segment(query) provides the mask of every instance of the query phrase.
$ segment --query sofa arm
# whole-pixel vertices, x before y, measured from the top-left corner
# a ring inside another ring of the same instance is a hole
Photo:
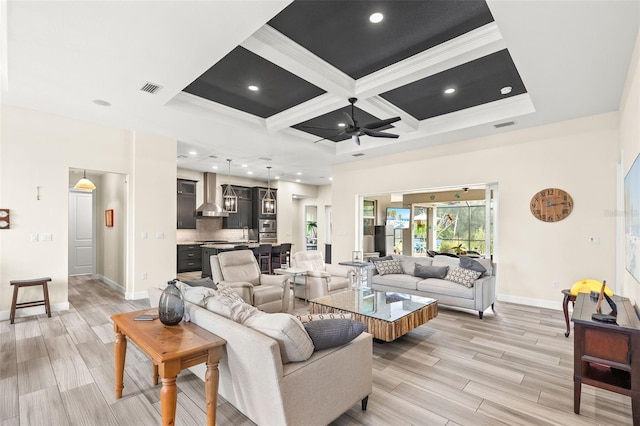
[[[290,302],[289,275],[274,275],[260,274],[260,285],[273,286],[277,286],[283,288],[283,293],[282,304],[283,302],[282,311],[286,313],[289,309]]]
[[[328,274],[330,273],[324,271],[320,271],[310,270],[311,271],[307,271],[307,276],[310,277],[326,278],[330,278],[331,274]]]
[[[343,265],[325,264],[325,272],[332,276],[339,276],[343,277],[348,278],[353,275],[353,271],[352,267]]]
[[[490,276],[482,277],[476,280],[474,284],[475,308],[477,311],[482,312],[485,310],[495,302],[495,291],[496,277],[493,275]]]

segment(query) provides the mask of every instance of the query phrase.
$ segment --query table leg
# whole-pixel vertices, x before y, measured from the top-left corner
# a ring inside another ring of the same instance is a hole
[[[563,302],[563,311],[565,319],[566,324],[566,328],[565,337],[568,337],[570,333],[570,325],[568,312],[569,294],[565,292]]]
[[[115,324],[114,329],[116,336],[114,348],[115,370],[115,395],[116,399],[121,399],[124,386],[123,379],[124,381],[124,369],[126,354],[127,338],[119,329]]]
[[[640,392],[632,392],[631,396],[632,402],[632,409],[633,425],[640,425]]]
[[[581,387],[582,383],[581,379],[577,378],[574,377],[574,413],[577,414],[581,413],[580,412],[581,394]]]
[[[162,426],[175,426],[175,419],[177,400],[177,389],[176,382],[177,376],[180,371],[180,360],[174,360],[163,363],[158,366],[162,384],[160,395],[160,399],[162,422]]]
[[[206,362],[205,385],[207,412],[207,426],[215,426],[215,422],[217,407],[217,399],[219,376],[218,364],[222,354],[222,347],[218,347],[209,350],[207,364]]]
[[[153,361],[152,364],[152,382],[155,387],[158,383],[158,366]]]

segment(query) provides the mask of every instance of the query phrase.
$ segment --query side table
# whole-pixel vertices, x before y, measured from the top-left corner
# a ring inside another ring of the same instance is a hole
[[[375,266],[372,262],[352,261],[346,261],[344,262],[339,262],[339,265],[354,267],[355,271],[356,285],[358,289],[364,287],[368,287],[367,269]]]
[[[295,280],[297,276],[304,276],[304,284],[302,284],[305,289],[305,302],[308,302],[308,294],[309,296],[307,281],[307,270],[303,269],[295,268],[277,268],[273,270],[274,274],[279,275],[287,275],[291,276],[292,287],[294,291],[293,298],[293,307],[295,310],[295,303],[296,299],[295,294],[295,286],[296,284],[300,285]]]
[[[207,425],[215,426],[216,408],[219,375],[218,364],[221,357],[225,340],[192,323],[181,323],[175,326],[165,326],[157,319],[150,321],[137,321],[133,318],[146,312],[147,310],[112,315],[116,337],[114,350],[115,364],[115,395],[117,399],[122,397],[127,338],[133,342],[153,360],[153,382],[157,385],[157,373],[161,377],[162,385],[160,400],[163,425],[175,425],[175,418],[177,399],[176,379],[179,372],[183,369],[205,362],[207,367],[205,379],[207,414]]]
[[[569,289],[565,289],[561,291],[564,296],[563,303],[563,311],[565,319],[567,329],[565,333],[564,332],[565,337],[568,337],[570,333],[570,324],[568,312],[568,303],[571,302],[575,308],[576,295],[571,294]]]

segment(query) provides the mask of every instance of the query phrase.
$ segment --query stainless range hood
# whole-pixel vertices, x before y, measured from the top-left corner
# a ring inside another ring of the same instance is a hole
[[[204,172],[204,203],[196,209],[196,218],[209,218],[228,217],[228,213],[223,211],[222,207],[217,203],[215,202],[217,185],[217,177],[215,173],[210,173]]]

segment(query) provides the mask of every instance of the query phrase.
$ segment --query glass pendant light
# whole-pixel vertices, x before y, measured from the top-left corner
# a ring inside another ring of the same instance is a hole
[[[78,181],[74,187],[74,189],[83,190],[91,190],[91,191],[96,189],[96,187],[86,176],[86,169],[85,169],[83,174],[83,178],[82,178]]]
[[[271,166],[267,166],[268,172],[268,187],[266,192],[264,196],[261,201],[262,207],[262,214],[275,215],[276,213],[276,202],[275,195],[270,187],[270,174]]]
[[[233,213],[237,213],[237,196],[230,184],[230,169],[231,159],[227,159],[228,165],[228,179],[227,184],[224,189],[223,194],[222,200],[223,204],[222,207],[224,212]]]

